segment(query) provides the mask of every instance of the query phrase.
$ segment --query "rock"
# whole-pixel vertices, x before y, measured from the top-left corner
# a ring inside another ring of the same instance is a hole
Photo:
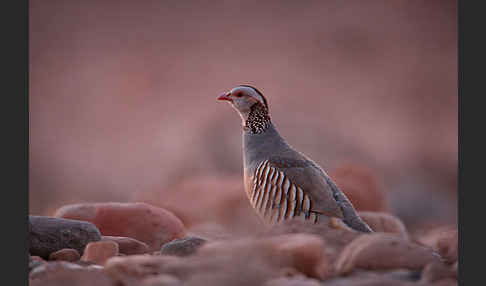
[[[74,249],[66,248],[55,252],[51,253],[49,257],[49,260],[53,261],[58,260],[72,262],[77,261],[80,259],[80,255],[78,251]]]
[[[105,265],[105,270],[111,278],[121,285],[141,285],[144,280],[163,274],[173,276],[182,281],[182,284],[186,286],[205,285],[260,285],[266,280],[278,277],[279,273],[278,269],[268,264],[268,260],[262,260],[260,256],[249,254],[246,252],[241,252],[237,249],[230,255],[208,255],[202,256],[198,254],[186,257],[170,256],[135,255],[123,257],[114,257],[109,259]]]
[[[225,256],[232,257],[237,253],[243,253],[257,257],[281,271],[287,269],[292,269],[314,278],[322,279],[328,276],[329,271],[328,262],[324,252],[324,241],[316,235],[300,233],[301,234],[287,234],[259,239],[251,238],[242,239],[231,241],[221,241],[209,242],[205,244],[198,250],[197,255],[202,256]]]
[[[185,236],[185,228],[181,221],[169,211],[143,203],[93,203],[89,204],[81,204],[67,205],[60,208],[54,216],[58,217],[76,219],[93,222],[105,236],[117,236],[130,237],[146,243],[149,247],[149,251],[154,251],[159,250],[162,245],[176,238],[181,238]]]
[[[29,272],[30,272],[35,268],[42,265],[43,264],[47,262],[39,256],[30,256],[29,254]]]
[[[329,279],[325,281],[322,285],[331,286],[420,286],[429,286],[425,285],[419,284],[414,281],[405,281],[402,279],[396,279],[388,275],[384,275],[379,272],[373,272],[367,271],[357,270],[345,276],[337,276]]]
[[[92,223],[81,221],[68,219],[47,217],[43,216],[29,216],[29,251],[32,255],[36,255],[48,260],[50,254],[59,250],[66,248],[71,248],[76,250],[82,254],[85,247],[89,242],[98,241],[102,238],[100,232]]]
[[[344,248],[336,262],[335,269],[337,274],[348,274],[355,268],[374,270],[380,270],[404,268],[415,270],[421,269],[428,263],[439,260],[439,257],[432,250],[394,235],[379,233],[374,233],[370,234],[363,234],[354,240]]]
[[[420,270],[397,269],[396,269],[393,270],[384,272],[383,271],[381,272],[383,276],[383,277],[390,278],[397,280],[403,281],[416,282],[420,280],[421,278],[421,274]]]
[[[107,260],[105,264],[105,272],[115,281],[122,285],[133,285],[138,283],[145,278],[154,275],[163,274],[161,267],[168,264],[173,260],[179,257],[167,256],[135,255],[130,255],[132,256],[120,257],[113,257]]]
[[[108,286],[113,286],[112,280],[100,269],[92,267],[85,267],[72,263],[61,261],[53,261],[36,268],[29,274],[29,286],[42,286],[46,285],[53,286],[63,286],[67,285],[72,286],[83,286],[87,285]]]
[[[325,245],[324,252],[330,265],[332,266],[344,247],[348,245],[352,241],[362,234],[355,231],[350,231],[346,229],[339,229],[333,228],[325,224],[315,224],[308,222],[303,222],[299,220],[293,220],[291,221],[287,221],[274,226],[263,234],[266,237],[284,234],[290,234],[303,233],[314,234],[325,240]]]
[[[456,230],[445,233],[444,236],[440,237],[437,241],[437,246],[439,254],[448,262],[451,263],[458,261],[458,233],[457,228]]]
[[[129,255],[143,254],[149,252],[149,248],[147,244],[133,238],[128,237],[106,236],[102,236],[102,241],[113,241],[117,243],[119,247],[119,250],[120,254]]]
[[[204,244],[207,240],[197,237],[190,236],[180,239],[176,239],[163,245],[160,252],[161,255],[167,255],[186,256],[194,254],[198,248]]]
[[[183,257],[170,255],[155,256],[151,255],[134,255],[123,257],[112,257],[105,264],[105,272],[115,281],[121,285],[144,285],[144,283],[154,283],[155,276],[162,275],[170,275],[181,281],[181,284],[189,286],[196,285],[262,285],[265,281],[283,276],[296,276],[304,274],[317,278],[327,277],[327,261],[323,250],[325,246],[324,241],[316,235],[306,234],[287,234],[270,237],[257,238],[253,237],[241,238],[237,240],[217,241],[209,241],[205,243],[192,255]]]
[[[29,261],[31,262],[36,261],[45,262],[45,261],[42,257],[38,256],[35,256],[29,255]]]
[[[282,277],[270,280],[264,283],[263,286],[319,286],[321,285],[319,281],[315,279],[311,279],[307,278],[304,276],[298,276],[294,277]]]
[[[421,236],[418,239],[419,242],[430,247],[439,253],[444,260],[449,263],[454,263],[458,258],[458,232],[456,226],[445,226],[443,227],[436,228]]]
[[[443,280],[448,279],[457,279],[457,270],[451,265],[447,265],[440,261],[436,261],[430,263],[426,265],[422,273],[422,277],[421,282],[426,283],[432,283]]]
[[[149,277],[143,280],[142,281],[140,285],[143,286],[176,286],[181,285],[181,280],[174,276],[173,275],[161,274],[162,275],[152,276],[154,277]]]
[[[83,268],[83,267],[77,264],[63,261],[54,261],[50,262],[47,262],[36,268],[28,274],[30,279],[35,279],[60,270],[63,269],[79,269]]]
[[[113,241],[101,241],[89,243],[86,247],[85,252],[80,260],[93,262],[99,265],[104,265],[106,261],[110,258],[118,255],[119,249],[118,244]]]
[[[214,223],[202,223],[204,224],[199,224],[192,226],[188,230],[188,236],[197,236],[207,240],[216,240],[236,238],[240,236],[234,233],[230,233],[226,230],[224,226]]]
[[[359,211],[387,212],[389,210],[387,194],[384,189],[383,183],[378,180],[371,170],[364,167],[352,164],[347,164],[336,169],[330,173],[331,178],[335,181],[338,187],[344,192],[355,208]]]
[[[310,277],[321,279],[327,278],[329,267],[328,262],[324,252],[325,246],[324,241],[318,236],[310,234],[287,234],[268,238],[269,246],[273,248],[275,258],[279,256],[281,260],[288,259],[290,263],[287,267],[292,267],[304,274]]]
[[[96,264],[95,262],[82,260],[81,259],[75,262],[72,263],[85,267],[101,267],[101,266]]]
[[[376,232],[381,232],[395,234],[400,235],[403,239],[408,239],[408,234],[405,226],[401,220],[394,216],[390,214],[382,212],[374,212],[364,211],[359,213],[360,217]]]
[[[144,192],[144,196],[138,199],[158,205],[171,211],[182,220],[187,228],[191,228],[196,225],[210,223],[222,226],[226,232],[242,235],[257,231],[263,226],[258,216],[249,203],[243,187],[243,181],[241,176],[235,176],[203,175],[205,176],[190,177],[173,186],[169,189],[163,191],[164,196],[160,196],[161,190],[157,189],[152,192]],[[190,204],[188,207],[188,200],[190,200]]]

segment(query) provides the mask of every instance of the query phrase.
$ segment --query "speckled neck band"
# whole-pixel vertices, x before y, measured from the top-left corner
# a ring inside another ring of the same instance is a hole
[[[251,108],[250,112],[249,112],[247,120],[245,121],[244,130],[253,134],[258,134],[264,132],[268,127],[271,122],[270,117],[268,113],[268,109],[260,103],[255,103]]]

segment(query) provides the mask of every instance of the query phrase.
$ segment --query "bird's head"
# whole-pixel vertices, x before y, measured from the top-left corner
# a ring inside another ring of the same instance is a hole
[[[262,93],[254,87],[247,85],[240,85],[227,92],[224,93],[218,97],[218,100],[224,100],[229,102],[239,113],[243,120],[246,120],[251,111],[258,107],[258,109],[262,109],[268,112],[268,105],[266,100]]]

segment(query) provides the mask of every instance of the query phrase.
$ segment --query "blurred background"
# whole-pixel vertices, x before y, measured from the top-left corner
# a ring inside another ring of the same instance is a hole
[[[240,118],[228,104],[216,101],[217,96],[239,84],[253,84],[266,95],[274,123],[289,143],[324,167],[346,193],[356,192],[352,199],[360,210],[384,210],[399,216],[411,231],[433,225],[456,223],[457,203],[457,1],[360,1],[356,0],[300,1],[90,1],[31,0],[30,5],[30,185],[29,202],[30,214],[52,215],[57,208],[68,203],[115,201],[122,202],[142,201],[171,209],[190,228],[208,224],[215,228],[246,232],[254,223],[254,215],[243,191]]]

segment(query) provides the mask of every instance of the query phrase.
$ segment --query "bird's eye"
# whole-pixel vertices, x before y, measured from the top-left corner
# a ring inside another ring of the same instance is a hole
[[[242,92],[238,92],[236,95],[236,97],[242,97],[243,95],[243,93]]]

